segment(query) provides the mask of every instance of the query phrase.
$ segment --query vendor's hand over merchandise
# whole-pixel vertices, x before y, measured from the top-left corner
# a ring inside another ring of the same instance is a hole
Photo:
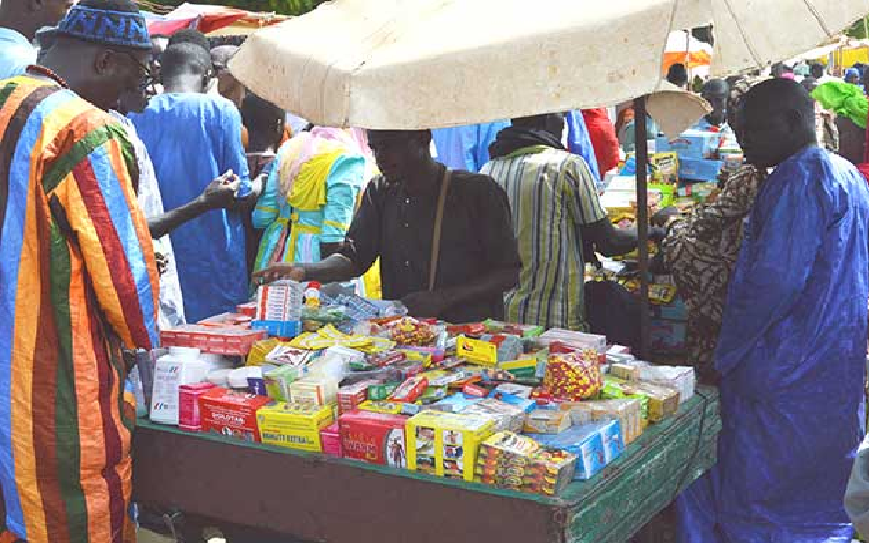
[[[306,279],[306,272],[304,267],[293,264],[285,263],[275,263],[262,270],[257,271],[252,274],[255,283],[262,284],[283,279],[287,279],[303,283]]]

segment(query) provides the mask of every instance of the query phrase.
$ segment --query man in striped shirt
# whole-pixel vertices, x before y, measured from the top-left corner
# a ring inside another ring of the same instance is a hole
[[[505,296],[505,318],[514,322],[585,331],[587,324],[583,303],[584,259],[582,242],[593,243],[600,252],[608,256],[624,254],[634,249],[637,242],[635,231],[618,231],[613,227],[600,203],[592,174],[583,158],[569,153],[561,143],[564,126],[564,114],[550,114],[514,119],[511,126],[501,131],[490,149],[491,161],[483,167],[482,173],[491,176],[506,191],[511,205],[514,231],[518,239],[522,268],[519,287]]]
[[[131,496],[131,436],[135,413],[125,401],[123,386],[126,373],[121,347],[149,349],[156,345],[159,284],[149,227],[136,202],[137,163],[125,132],[107,113],[94,107],[110,108],[122,93],[140,90],[150,47],[144,20],[130,0],[82,0],[59,24],[56,41],[43,62],[54,71],[31,67],[26,75],[0,81],[0,324],[0,469],[0,486],[6,514],[0,520],[0,542],[22,540],[32,543],[118,543],[135,541],[134,525],[128,515]],[[95,105],[87,102],[65,86],[67,82]]]

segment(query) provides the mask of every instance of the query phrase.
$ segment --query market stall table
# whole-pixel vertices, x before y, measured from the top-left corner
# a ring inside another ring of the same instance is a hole
[[[721,428],[717,390],[700,386],[697,393],[676,415],[649,427],[620,457],[590,481],[574,482],[557,498],[521,493],[391,468],[240,441],[214,435],[194,434],[140,420],[134,436],[134,499],[142,505],[177,510],[208,519],[208,525],[218,527],[228,523],[268,530],[303,540],[336,543],[466,542],[583,543],[624,542],[674,499],[676,495],[715,463],[717,436]]]

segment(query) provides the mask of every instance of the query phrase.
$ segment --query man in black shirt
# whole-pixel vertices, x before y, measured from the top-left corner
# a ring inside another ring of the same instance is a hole
[[[332,282],[349,280],[366,272],[376,259],[380,257],[384,299],[402,300],[413,316],[438,318],[457,323],[502,317],[503,313],[503,293],[517,285],[521,263],[512,228],[509,204],[506,193],[488,176],[450,170],[433,160],[430,153],[431,132],[427,130],[414,131],[372,130],[368,141],[383,175],[368,186],[341,251],[320,262],[311,264],[276,264],[258,274],[269,278],[284,277],[300,281]],[[436,227],[439,202],[445,182],[447,186],[440,229]],[[438,252],[437,265],[433,273],[431,264],[433,252]],[[432,249],[439,236],[439,252]]]

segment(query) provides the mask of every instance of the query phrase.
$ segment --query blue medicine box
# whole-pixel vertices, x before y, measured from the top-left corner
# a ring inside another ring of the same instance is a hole
[[[686,322],[688,318],[687,313],[687,308],[683,299],[677,296],[673,301],[668,304],[662,305],[652,305],[650,308],[650,312],[653,318],[672,321]]]
[[[588,480],[598,473],[610,462],[620,456],[624,449],[620,428],[619,421],[615,420],[607,420],[587,424],[577,425],[559,434],[552,435],[546,434],[528,434],[542,445],[567,451],[577,456],[574,480]]]
[[[292,338],[298,336],[302,330],[302,325],[301,321],[289,321],[255,320],[251,322],[251,328],[255,330],[265,330],[270,337]]]
[[[721,141],[722,133],[704,131],[689,129],[684,132],[674,139],[669,140],[665,137],[658,137],[656,140],[656,152],[676,152],[680,162],[680,167],[683,159],[688,158],[702,159],[714,157],[717,151]]]
[[[682,158],[679,162],[679,176],[680,180],[692,180],[696,182],[716,182],[720,173],[724,166],[724,162],[716,160],[689,158]]]

